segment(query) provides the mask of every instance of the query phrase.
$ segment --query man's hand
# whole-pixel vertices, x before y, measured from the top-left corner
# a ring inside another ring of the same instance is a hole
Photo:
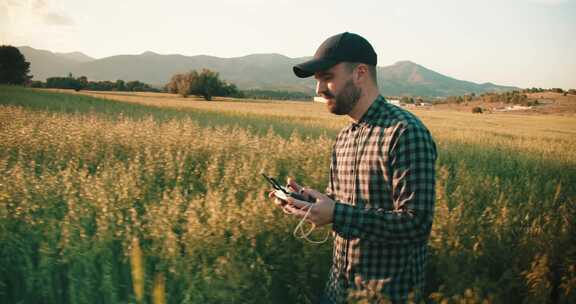
[[[327,196],[313,189],[305,188],[301,188],[300,192],[304,195],[315,199],[316,203],[311,203],[295,199],[291,197],[286,200],[286,203],[283,207],[284,210],[299,217],[303,217],[309,212],[307,220],[317,226],[321,226],[332,223],[333,219],[333,214],[335,206],[335,202]]]
[[[307,220],[315,225],[320,226],[328,224],[332,222],[335,202],[327,196],[313,189],[304,188],[291,178],[288,178],[287,184],[291,190],[311,199],[307,199],[316,202],[312,203],[295,199],[291,197],[286,200],[281,200],[274,195],[274,191],[271,191],[268,196],[273,199],[275,204],[281,208],[286,213],[295,215],[299,217],[304,217],[308,211],[308,209],[312,207],[312,209],[308,215]]]
[[[276,197],[274,193],[276,191],[270,191],[268,195],[269,198],[274,200],[274,202],[278,207],[282,208],[285,213],[290,213],[286,208],[287,202]],[[288,178],[287,183],[288,188],[293,191],[302,194],[302,190],[304,188],[298,184],[294,179],[290,178]]]

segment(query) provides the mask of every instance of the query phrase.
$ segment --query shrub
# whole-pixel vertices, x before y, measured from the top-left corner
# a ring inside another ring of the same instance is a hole
[[[478,107],[475,107],[472,109],[472,113],[479,113],[479,114],[483,113],[483,109],[482,108],[477,106]]]

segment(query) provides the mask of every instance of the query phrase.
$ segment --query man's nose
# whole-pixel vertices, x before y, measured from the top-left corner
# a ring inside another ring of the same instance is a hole
[[[320,96],[320,93],[325,91],[325,85],[323,81],[317,81],[316,90],[316,95],[319,96]]]

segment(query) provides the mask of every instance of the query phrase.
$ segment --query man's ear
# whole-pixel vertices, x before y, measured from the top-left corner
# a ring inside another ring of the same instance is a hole
[[[355,70],[355,74],[354,79],[356,84],[366,81],[367,77],[370,77],[369,72],[367,65],[363,64],[359,64],[356,68]]]

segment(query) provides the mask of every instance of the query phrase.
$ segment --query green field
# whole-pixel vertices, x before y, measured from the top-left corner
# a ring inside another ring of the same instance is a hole
[[[282,179],[292,175],[307,186],[323,190],[326,184],[332,140],[348,120],[328,115],[322,104],[225,100],[210,103],[159,94],[101,99],[91,96],[0,86],[0,303],[316,303],[324,285],[330,261],[331,244],[312,245],[291,235],[297,222],[276,209],[265,196],[269,186],[258,176],[261,169]],[[576,298],[576,116],[526,116],[503,114],[485,115],[431,110],[414,112],[429,126],[439,146],[436,213],[430,244],[427,290],[434,302],[459,303],[575,303]]]

